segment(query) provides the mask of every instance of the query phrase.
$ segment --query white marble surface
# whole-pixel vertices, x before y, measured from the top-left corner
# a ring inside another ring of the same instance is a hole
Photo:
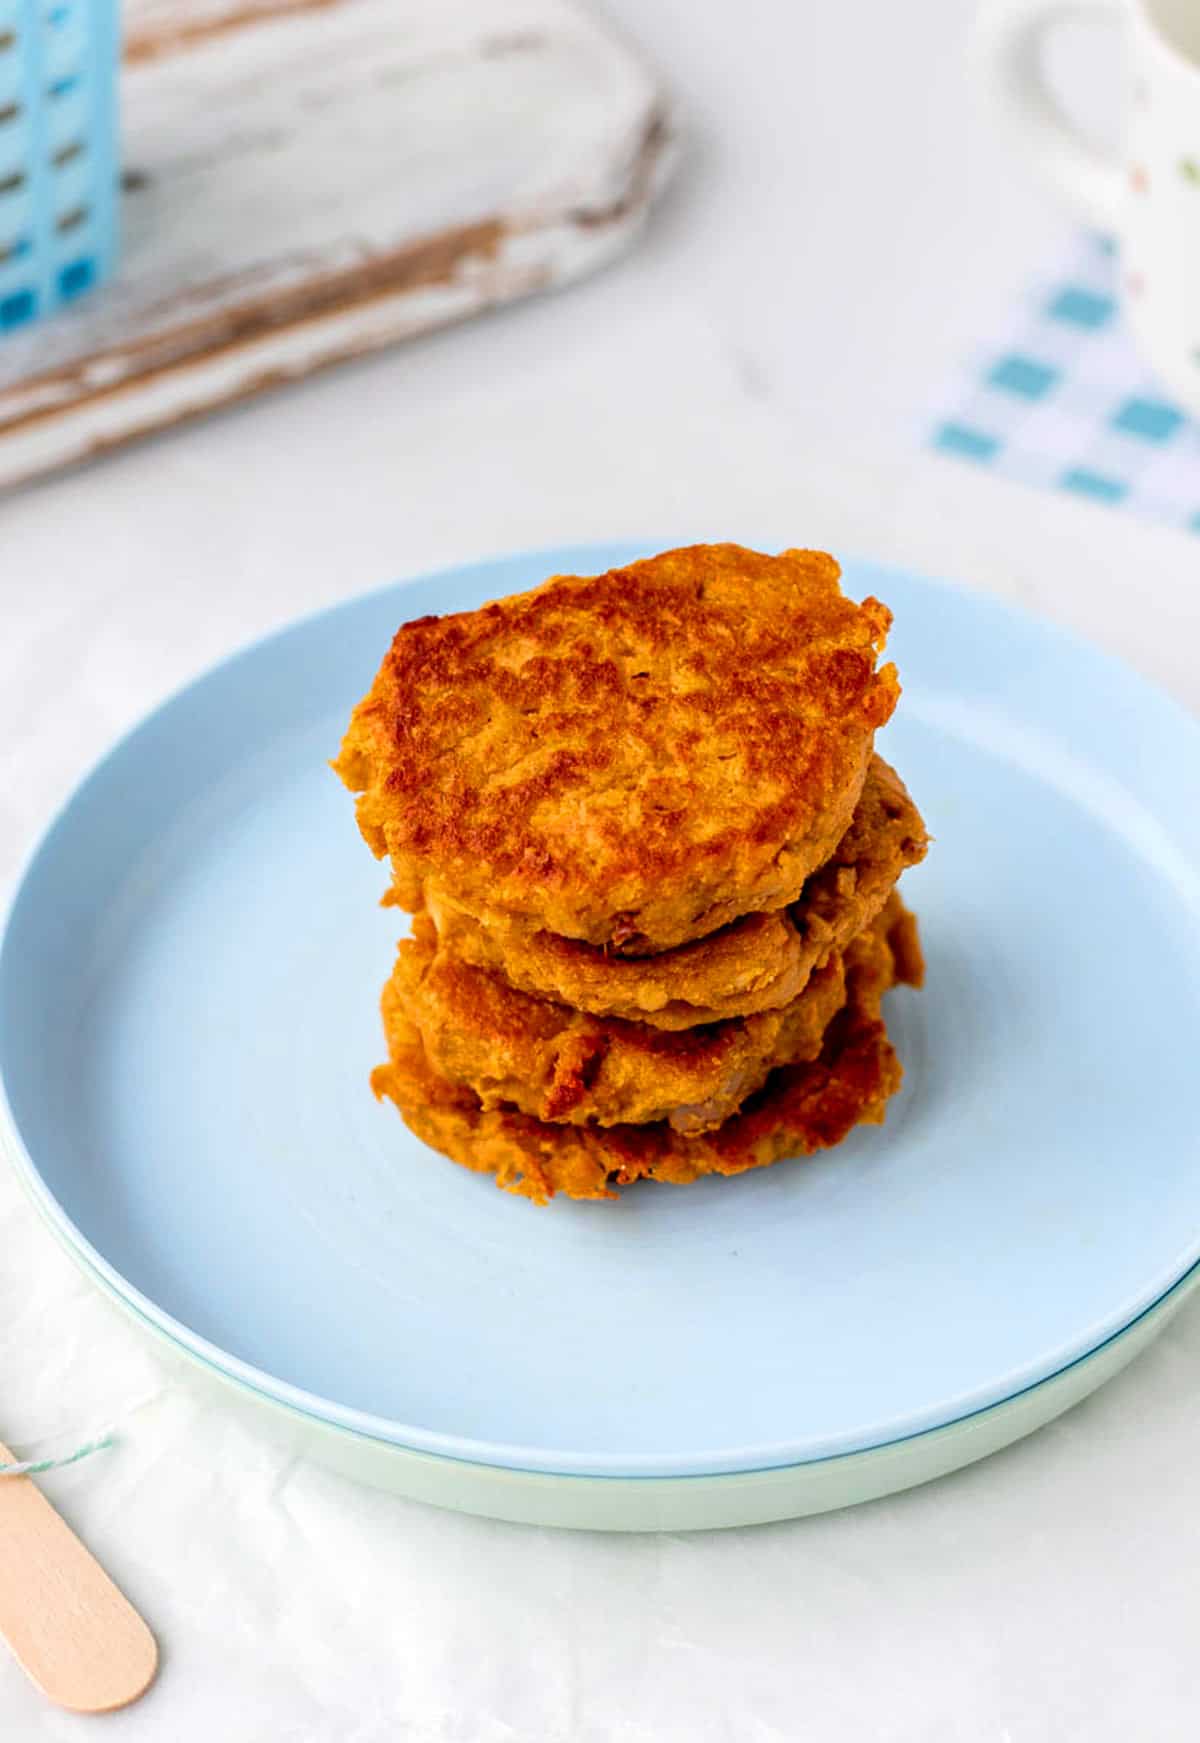
[[[1036,496],[918,452],[910,424],[943,373],[1063,232],[977,119],[961,72],[962,0],[912,0],[909,5],[626,0],[612,6],[671,72],[692,119],[691,164],[639,253],[595,282],[296,390],[0,504],[0,878],[11,874],[34,828],[113,733],[220,652],[299,611],[406,571],[501,548],[613,533],[817,543],[913,564],[1016,597],[1089,631],[1200,708],[1194,657],[1200,566],[1196,541],[1082,503]],[[839,1516],[711,1537],[614,1539],[495,1526],[378,1496],[288,1457],[252,1422],[182,1384],[77,1275],[8,1182],[0,1180],[0,1423],[17,1445],[123,1417],[119,1446],[49,1482],[55,1497],[153,1620],[165,1647],[160,1684],[138,1708],[102,1723],[106,1739],[292,1743],[1051,1743],[1191,1739],[1200,1695],[1200,1307],[1185,1312],[1156,1347],[1107,1390],[1035,1439],[940,1484]],[[19,1742],[81,1736],[87,1723],[46,1709],[13,1666],[0,1661],[0,1736]]]

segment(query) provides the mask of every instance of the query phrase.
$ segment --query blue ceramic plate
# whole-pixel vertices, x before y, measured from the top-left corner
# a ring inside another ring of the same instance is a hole
[[[1194,1055],[1200,1020],[1200,727],[1109,658],[995,602],[866,564],[849,565],[847,587],[890,602],[905,697],[880,746],[906,778],[937,840],[926,863],[905,880],[930,957],[927,989],[891,995],[890,1022],[909,1075],[884,1129],[866,1129],[829,1157],[680,1189],[642,1185],[614,1204],[531,1206],[424,1149],[366,1086],[382,1050],[375,1002],[402,922],[376,904],[386,877],[357,837],[350,800],[326,767],[350,710],[403,618],[475,605],[561,570],[593,571],[636,554],[627,546],[550,551],[466,568],[348,603],[245,650],[165,704],[108,755],[51,827],[24,874],[0,952],[0,1067],[19,1164],[61,1234],[136,1310],[216,1368],[312,1415],[415,1449],[524,1470],[615,1475],[710,1474],[790,1464],[888,1443],[998,1403],[1094,1349],[1164,1294],[1200,1254],[1200,1180],[1193,1108]]]

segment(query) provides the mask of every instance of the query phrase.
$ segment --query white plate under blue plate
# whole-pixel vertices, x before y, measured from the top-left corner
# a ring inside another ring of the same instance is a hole
[[[412,1449],[528,1471],[636,1476],[749,1471],[884,1445],[998,1403],[1095,1349],[1166,1293],[1200,1255],[1200,1156],[1192,1104],[1200,999],[1200,728],[1176,706],[1112,660],[996,602],[872,565],[848,564],[847,589],[891,604],[904,698],[880,746],[904,775],[936,838],[926,864],[905,878],[929,954],[927,988],[891,995],[888,1016],[908,1077],[884,1128],[864,1130],[830,1156],[680,1189],[643,1184],[612,1204],[531,1206],[424,1149],[366,1086],[381,1049],[376,1001],[402,920],[376,904],[386,878],[363,845],[327,759],[400,620],[474,605],[562,570],[594,571],[636,554],[624,546],[549,551],[469,567],[351,602],[269,638],[223,664],[154,713],[103,761],[52,826],[23,875],[0,954],[0,1066],[20,1167],[68,1244],[139,1313],[217,1369],[324,1420]]]

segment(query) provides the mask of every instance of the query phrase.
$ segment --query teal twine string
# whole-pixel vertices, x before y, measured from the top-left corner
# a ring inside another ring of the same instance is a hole
[[[55,1458],[49,1457],[37,1460],[7,1462],[0,1462],[0,1477],[12,1477],[34,1475],[69,1466],[97,1452],[112,1447],[114,1438],[111,1432],[107,1432],[84,1443],[68,1454]]]

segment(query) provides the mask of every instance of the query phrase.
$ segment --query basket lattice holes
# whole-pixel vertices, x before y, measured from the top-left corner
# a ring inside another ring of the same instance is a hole
[[[90,290],[112,270],[116,237],[116,0],[0,0],[0,337]]]

